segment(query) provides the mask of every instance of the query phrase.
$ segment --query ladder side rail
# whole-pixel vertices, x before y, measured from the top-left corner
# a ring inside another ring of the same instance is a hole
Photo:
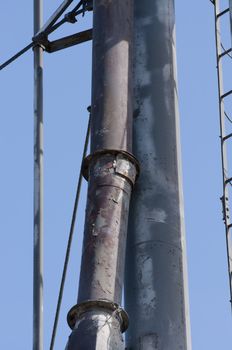
[[[230,215],[229,198],[228,183],[226,182],[229,176],[229,173],[227,157],[227,146],[225,140],[226,135],[225,126],[225,113],[224,100],[225,96],[223,86],[223,69],[221,59],[222,58],[221,41],[220,22],[221,16],[217,16],[220,14],[220,9],[219,0],[215,0],[214,8],[215,20],[215,27],[216,49],[217,69],[218,87],[219,109],[220,134],[221,150],[222,178],[223,176],[223,194],[222,199],[224,218],[225,227],[226,235],[226,241],[228,264],[229,279],[230,291],[230,297],[232,300],[232,249],[231,230]]]

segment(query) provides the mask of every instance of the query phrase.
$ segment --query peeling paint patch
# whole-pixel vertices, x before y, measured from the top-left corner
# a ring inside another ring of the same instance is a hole
[[[152,333],[154,334],[148,334],[140,338],[140,345],[139,350],[151,350],[162,349],[159,346],[159,337],[157,333]]]
[[[165,223],[166,223],[167,215],[165,211],[164,210],[159,208],[156,208],[152,210],[149,217],[147,219],[148,222]]]
[[[140,296],[143,307],[142,310],[144,314],[143,317],[146,318],[150,318],[150,312],[156,308],[156,293],[154,288],[151,284],[150,281],[152,280],[153,276],[153,265],[151,257],[147,256],[145,257],[141,257],[141,265],[140,263],[141,269],[139,274],[140,276],[140,282],[143,287],[142,292]]]
[[[102,136],[110,131],[110,130],[106,128],[102,128],[102,129],[96,131],[95,134],[99,136]]]

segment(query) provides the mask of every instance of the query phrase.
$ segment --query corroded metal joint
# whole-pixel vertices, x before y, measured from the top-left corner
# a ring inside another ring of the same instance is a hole
[[[37,46],[41,47],[45,52],[47,47],[48,47],[49,43],[47,35],[44,33],[40,33],[40,34],[33,37],[32,40],[33,41],[35,45],[34,45],[33,49]]]
[[[96,172],[107,175],[107,172],[113,174],[113,173],[120,176],[124,178],[133,186],[136,180],[139,175],[140,168],[138,160],[130,153],[125,151],[117,150],[99,150],[89,155],[84,159],[82,166],[82,173],[87,181],[91,172],[94,171],[95,175],[97,175]],[[106,164],[101,166],[102,161],[104,164],[106,159]]]
[[[88,300],[76,305],[72,307],[68,313],[67,317],[67,321],[69,326],[72,330],[76,327],[77,327],[78,321],[80,321],[85,317],[86,313],[99,311],[103,313],[107,313],[111,319],[113,317],[119,322],[121,331],[122,333],[126,331],[128,327],[129,323],[129,319],[127,314],[125,310],[124,310],[117,304],[107,300]]]

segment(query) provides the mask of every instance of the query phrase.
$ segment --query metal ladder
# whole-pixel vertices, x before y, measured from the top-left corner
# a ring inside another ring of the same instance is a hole
[[[232,121],[228,115],[225,110],[225,99],[232,98],[232,90],[224,92],[223,75],[223,61],[227,55],[231,55],[232,49],[224,49],[221,38],[221,26],[220,22],[222,17],[231,13],[229,7],[224,10],[220,11],[220,0],[210,0],[214,6],[215,27],[216,49],[217,68],[218,86],[219,112],[220,132],[221,158],[222,169],[223,185],[223,194],[221,198],[222,205],[223,211],[223,220],[225,225],[226,241],[227,254],[228,264],[229,282],[230,288],[230,296],[231,308],[232,306],[232,226],[230,218],[230,213],[231,209],[229,201],[229,186],[232,186],[232,172],[229,174],[229,170],[227,158],[228,141],[230,140],[232,146]],[[231,130],[228,131],[226,125],[226,118],[231,124]]]

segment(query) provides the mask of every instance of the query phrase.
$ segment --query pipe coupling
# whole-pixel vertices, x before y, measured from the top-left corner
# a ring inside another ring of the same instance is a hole
[[[100,300],[88,300],[78,304],[72,307],[68,313],[67,317],[67,321],[69,326],[72,330],[75,328],[77,322],[82,319],[85,315],[86,313],[91,312],[97,311],[99,314],[99,311],[109,314],[109,317],[113,317],[117,319],[119,322],[121,330],[122,333],[126,331],[128,327],[129,323],[129,320],[128,315],[124,309],[123,309],[117,304],[108,300],[98,299]]]
[[[140,168],[138,160],[134,156],[128,152],[123,151],[119,150],[100,150],[102,151],[97,151],[91,154],[84,159],[82,166],[82,174],[87,181],[92,170],[95,176],[101,176],[110,172],[120,176],[128,180],[131,184],[133,186],[136,180],[139,175]]]

